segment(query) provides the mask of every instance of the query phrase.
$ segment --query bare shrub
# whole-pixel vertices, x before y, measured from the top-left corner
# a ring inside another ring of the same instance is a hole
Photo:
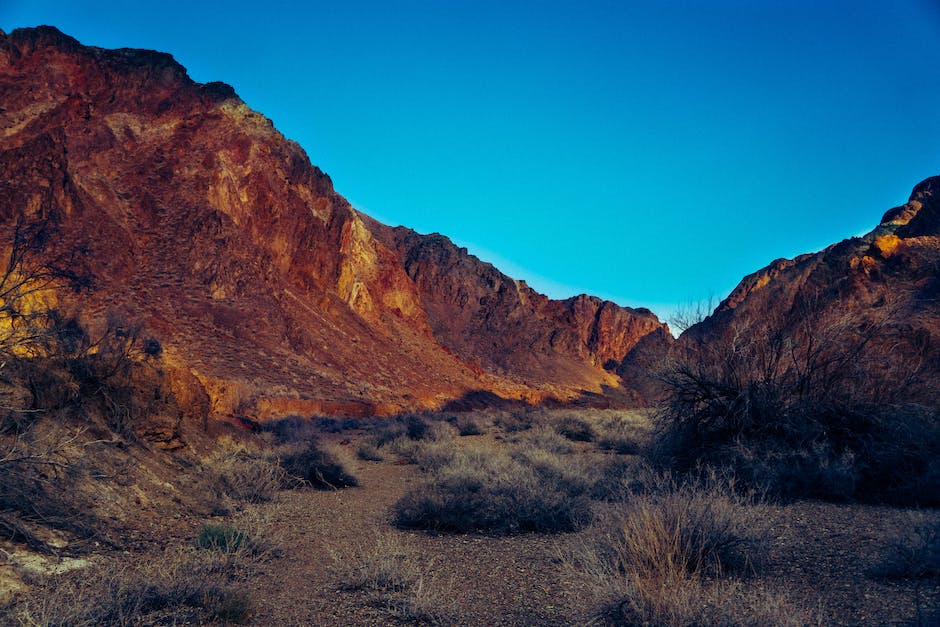
[[[432,477],[405,494],[395,506],[395,522],[400,527],[462,532],[483,531],[502,533],[573,531],[587,523],[591,516],[590,502],[584,495],[570,492],[571,485],[554,477],[543,477],[531,466],[500,452],[474,451],[461,451],[454,454],[451,460],[438,468]]]
[[[940,503],[940,421],[936,403],[936,382],[929,372],[929,337],[905,329],[890,305],[872,309],[863,317],[802,303],[785,318],[743,322],[727,334],[684,344],[686,350],[662,376],[669,398],[657,418],[657,433],[650,459],[682,474],[705,464],[731,468],[740,483],[781,498],[808,497],[929,504]]]
[[[296,415],[292,415],[274,420],[266,421],[261,424],[261,432],[269,434],[274,444],[284,444],[307,441],[315,438],[317,434],[317,429],[312,419]]]
[[[483,435],[484,431],[482,420],[476,416],[472,415],[460,415],[454,419],[454,424],[458,431],[458,435],[462,437],[469,436]]]
[[[357,448],[357,457],[365,461],[381,461],[386,458],[376,446],[368,442],[362,442]]]
[[[765,624],[800,625],[816,622],[812,614],[790,604],[784,597],[758,585],[727,579],[727,575],[747,575],[753,572],[764,552],[762,509],[712,477],[706,483],[677,485],[666,478],[659,478],[659,486],[647,486],[647,491],[633,494],[620,510],[601,516],[571,551],[561,555],[565,567],[572,575],[588,582],[595,602],[595,611],[612,623],[655,625]]]
[[[500,430],[506,434],[512,434],[531,429],[535,421],[533,415],[529,412],[522,410],[518,410],[510,412],[502,412],[493,417],[493,426]]]
[[[590,442],[594,441],[596,434],[594,429],[590,423],[583,419],[572,415],[568,415],[560,418],[554,425],[555,430],[562,436],[572,441],[581,442]]]
[[[444,420],[435,420],[426,416],[411,415],[405,418],[397,418],[382,425],[376,432],[366,439],[362,446],[368,447],[384,458],[383,452],[386,452],[410,463],[418,463],[424,454],[425,449],[432,447],[436,443],[451,440],[455,434],[455,428]]]
[[[627,414],[619,413],[599,421],[595,426],[597,448],[604,451],[608,451],[620,455],[635,455],[640,453],[648,443],[650,428],[648,421],[644,416],[637,413]]]
[[[30,625],[73,625],[77,626],[200,623],[216,621],[241,623],[247,620],[251,611],[251,595],[218,552],[186,548],[169,549],[155,558],[141,562],[106,562],[88,569],[44,577],[32,582],[34,588],[30,594],[17,597],[0,612],[0,616],[14,623]]]
[[[888,579],[927,579],[940,577],[940,520],[929,521],[924,516],[912,517],[911,523],[903,536],[890,546],[880,565],[872,574],[877,577]]]
[[[50,418],[31,423],[21,432],[0,437],[0,530],[6,537],[23,542],[31,549],[41,552],[49,551],[46,543],[33,532],[34,525],[39,524],[71,532],[85,538],[98,536],[99,521],[89,513],[88,506],[76,489],[76,466],[74,460],[81,449],[80,444],[83,433],[81,429],[68,429]]]
[[[218,478],[216,483],[219,496],[228,496],[235,499],[250,502],[262,502],[270,500],[282,487],[286,479],[286,471],[279,463],[260,454],[249,452],[243,449],[238,449],[221,455],[209,461],[209,466],[216,474]]]
[[[310,442],[307,447],[297,452],[285,454],[280,462],[288,477],[321,490],[332,490],[358,486],[358,480],[330,453],[320,448],[316,442]]]
[[[573,454],[574,450],[570,440],[562,436],[550,426],[544,424],[540,424],[516,433],[507,439],[510,443],[522,448],[541,450],[561,455]]]
[[[332,572],[338,590],[364,592],[370,604],[384,609],[400,620],[438,624],[449,624],[456,615],[453,600],[453,592],[451,583],[427,575],[434,568],[433,560],[421,560],[415,548],[396,534],[382,532],[371,543],[345,547],[342,551],[332,550],[334,564]]]

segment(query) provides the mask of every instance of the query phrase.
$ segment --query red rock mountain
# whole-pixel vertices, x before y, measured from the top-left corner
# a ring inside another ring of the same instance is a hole
[[[684,332],[678,343],[680,347],[690,342],[710,342],[739,333],[752,320],[783,331],[785,337],[793,337],[806,327],[808,315],[849,336],[864,324],[891,322],[869,348],[885,359],[917,360],[916,365],[925,372],[940,375],[940,176],[925,179],[915,187],[907,203],[888,211],[874,230],[865,236],[847,239],[816,253],[802,255],[794,259],[780,259],[744,279],[708,318]],[[940,395],[936,385],[939,375],[931,382],[926,374],[932,394]]]
[[[613,370],[649,334],[667,338],[665,327],[650,311],[625,308],[587,296],[554,302],[453,245],[447,238],[386,226],[353,209],[297,144],[284,138],[265,117],[249,109],[225,83],[198,84],[168,54],[136,49],[107,50],[85,46],[49,26],[0,34],[0,221],[8,226],[18,219],[46,220],[58,226],[57,249],[82,252],[83,269],[92,279],[92,287],[75,299],[63,294],[90,324],[114,310],[142,323],[162,343],[167,364],[190,403],[209,404],[213,414],[262,417],[290,412],[361,415],[439,406],[481,391],[534,402],[552,397],[566,401],[612,389],[621,401],[635,397]]]

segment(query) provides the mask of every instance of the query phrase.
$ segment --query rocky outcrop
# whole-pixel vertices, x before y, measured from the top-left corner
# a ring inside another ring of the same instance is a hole
[[[712,341],[739,333],[753,320],[783,332],[784,337],[794,337],[798,328],[807,326],[807,315],[822,320],[837,320],[843,329],[890,320],[891,333],[898,333],[901,342],[879,337],[879,350],[913,351],[909,357],[933,371],[940,371],[940,209],[940,177],[932,177],[917,185],[906,204],[888,211],[878,226],[865,236],[847,239],[816,253],[803,255],[791,260],[777,260],[765,268],[745,278],[706,320],[688,329],[679,339],[679,345]]]
[[[515,399],[571,398],[621,386],[613,370],[645,335],[665,328],[649,311],[623,308],[587,296],[554,302],[454,246],[446,238],[387,227],[352,209],[298,145],[279,134],[268,119],[248,108],[229,86],[219,83],[199,84],[168,54],[133,49],[105,50],[86,46],[48,26],[0,36],[0,221],[8,226],[20,219],[53,223],[59,235],[52,244],[63,252],[81,252],[82,271],[91,279],[90,289],[71,304],[87,319],[116,310],[145,324],[163,345],[166,361],[179,372],[178,385],[199,383],[191,402],[209,405],[212,414],[268,416],[282,409],[318,408],[325,413],[385,413],[441,405],[480,390]]]

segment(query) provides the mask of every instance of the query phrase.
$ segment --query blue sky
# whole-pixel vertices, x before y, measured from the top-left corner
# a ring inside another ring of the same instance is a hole
[[[904,202],[913,184],[940,171],[940,9],[936,0],[850,1],[760,0],[523,2],[389,1],[161,3],[1,0],[0,29],[51,23],[89,46],[154,48],[172,53],[197,81],[224,80],[287,136],[298,141],[354,206],[388,223],[447,235],[484,259],[556,298],[587,291],[631,306],[648,306],[666,318],[677,305],[725,296],[742,277],[773,260],[815,250],[873,227],[886,209]]]

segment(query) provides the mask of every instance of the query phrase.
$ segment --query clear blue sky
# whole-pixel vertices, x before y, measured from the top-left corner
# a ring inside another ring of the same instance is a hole
[[[678,304],[726,295],[742,277],[776,258],[815,250],[873,227],[886,209],[904,202],[913,184],[940,171],[940,10],[938,0],[846,1],[779,0],[497,2],[421,1],[243,2],[117,2],[0,0],[0,29],[51,23],[90,46],[154,48],[172,53],[197,81],[224,80],[287,136],[298,141],[353,205],[388,223],[444,233],[507,272],[558,298],[584,291],[667,315]]]

